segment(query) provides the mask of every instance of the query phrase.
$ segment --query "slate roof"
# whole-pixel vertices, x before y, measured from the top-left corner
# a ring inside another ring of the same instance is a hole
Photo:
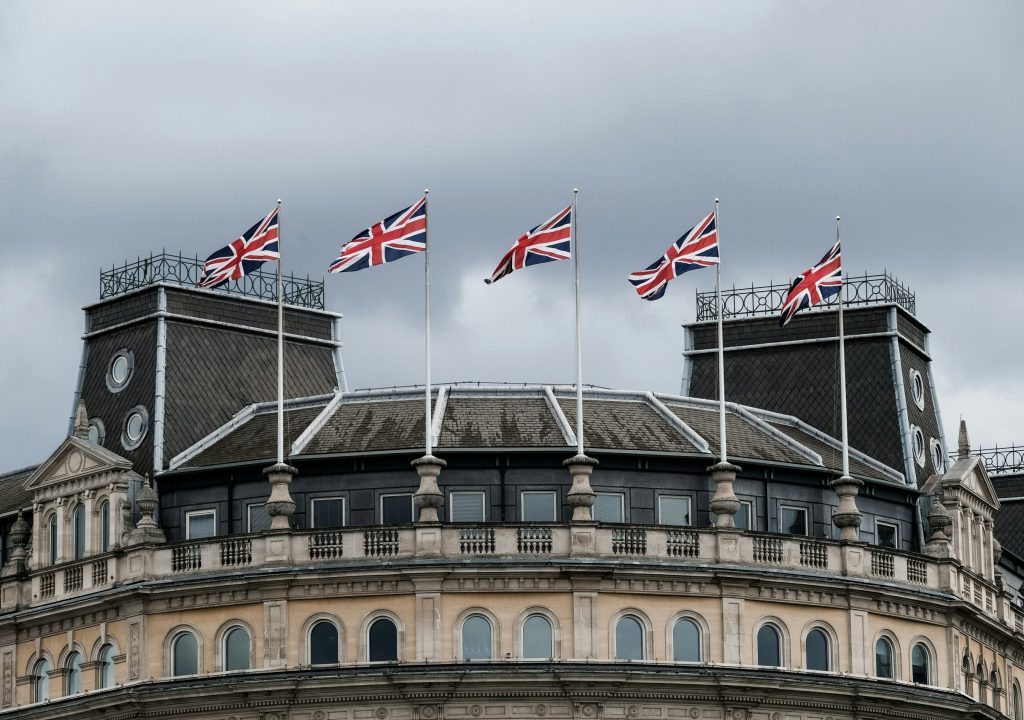
[[[575,424],[575,397],[572,389],[537,386],[450,386],[434,393],[435,446],[445,450],[503,448],[519,450],[572,447]],[[423,447],[424,405],[422,389],[358,391],[338,396],[288,401],[287,432],[291,458],[418,450]],[[713,456],[718,444],[718,417],[715,405],[706,401],[638,392],[619,392],[587,388],[584,393],[585,446],[596,450],[702,456]],[[729,455],[733,458],[838,470],[841,455],[839,443],[790,417],[728,404]],[[275,404],[265,403],[247,410],[172,460],[172,468],[192,468],[269,459],[275,447]],[[851,472],[855,476],[902,485],[902,474],[851,450]],[[712,450],[709,454],[697,443],[702,438]]]
[[[1024,557],[1024,501],[1014,501],[1012,502],[1004,502],[994,517],[993,532],[996,538],[1003,547],[1019,557]]]
[[[0,475],[0,517],[17,512],[17,510],[32,507],[32,492],[25,489],[24,484],[36,470],[38,465],[9,472]]]

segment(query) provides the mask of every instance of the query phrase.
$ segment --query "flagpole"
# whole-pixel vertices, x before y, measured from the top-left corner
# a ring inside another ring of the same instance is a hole
[[[581,343],[580,280],[580,245],[577,228],[577,209],[578,189],[574,187],[572,206],[572,240],[573,244],[575,311],[576,384],[576,423],[577,455],[584,455],[583,415],[582,400],[582,366]]]
[[[277,414],[277,463],[282,464],[284,460],[284,423],[283,419],[284,391],[283,356],[283,287],[282,252],[280,212],[282,201],[278,198],[277,203],[278,244],[277,296],[278,312],[277,327],[278,333],[277,356],[277,389],[278,393]]]
[[[721,463],[727,463],[726,423],[724,367],[723,319],[724,311],[721,293],[721,280],[720,276],[721,258],[720,241],[721,233],[719,209],[719,199],[715,197],[715,216],[716,232],[718,236],[719,256],[719,262],[716,266],[716,289],[717,307],[718,367],[719,402],[720,458]]]
[[[839,336],[839,353],[841,410],[842,450],[842,473],[844,477],[849,476],[849,453],[847,423],[847,396],[845,362],[844,324],[843,315],[843,302],[844,282],[840,265],[840,277],[841,281],[839,293],[838,314]],[[840,243],[840,215],[835,217],[836,225],[836,242]]]
[[[424,189],[424,229],[425,239],[424,262],[425,320],[425,372],[426,376],[425,395],[425,456],[432,456],[432,416],[431,397],[432,393],[431,380],[430,320],[430,293],[429,270],[429,233],[427,232],[429,215],[427,201],[429,194],[429,189]]]

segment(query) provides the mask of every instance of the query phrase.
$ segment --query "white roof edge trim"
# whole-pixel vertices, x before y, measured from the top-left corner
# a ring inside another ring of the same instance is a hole
[[[727,402],[727,406],[732,408],[736,415],[791,449],[809,459],[816,465],[824,467],[823,460],[819,454],[757,417],[743,406]]]
[[[449,391],[449,387],[443,385],[437,387],[437,395],[433,409],[431,428],[431,445],[438,448],[444,414],[446,410]]]
[[[254,403],[242,409],[227,422],[171,459],[167,470],[172,470],[177,468],[235,430],[253,417],[259,405]]]
[[[653,392],[648,391],[644,394],[648,403],[652,408],[659,415],[696,446],[702,452],[710,454],[711,450],[707,440],[688,425],[655,396]]]
[[[344,393],[338,390],[318,415],[296,439],[292,444],[289,455],[299,455],[312,438],[320,431],[334,413],[344,398]]]
[[[547,385],[543,386],[544,392],[544,396],[551,412],[565,440],[567,446],[572,447],[577,446],[577,438],[558,402],[552,386]]]
[[[777,413],[770,411],[749,409],[748,412],[788,424],[806,433],[815,437],[841,452],[842,446],[841,441],[814,427],[794,416]],[[849,451],[850,456],[854,457],[892,479],[901,483],[905,484],[905,478],[904,474],[860,451],[850,446]]]

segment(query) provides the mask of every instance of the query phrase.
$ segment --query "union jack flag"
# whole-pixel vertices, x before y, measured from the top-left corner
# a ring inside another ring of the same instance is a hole
[[[554,261],[571,259],[570,247],[572,231],[572,206],[570,205],[545,222],[535,227],[520,237],[504,255],[490,278],[484,280],[489,285],[514,271],[532,265]]]
[[[716,213],[713,211],[670,246],[662,257],[643,270],[631,273],[628,278],[641,298],[651,301],[659,299],[664,295],[669,281],[688,271],[719,264],[719,255]]]
[[[426,196],[412,205],[388,217],[357,234],[353,239],[342,245],[339,257],[330,265],[329,272],[336,273],[355,271],[397,260],[413,253],[426,251],[427,229]]]
[[[803,272],[793,282],[781,310],[780,325],[784,327],[799,310],[812,307],[841,291],[843,283],[841,271],[841,258],[840,245],[838,241],[816,265]]]
[[[196,285],[205,288],[216,288],[232,280],[236,280],[258,269],[265,261],[280,260],[279,243],[278,207],[275,207],[268,215],[227,246],[214,252],[206,259],[203,274]]]

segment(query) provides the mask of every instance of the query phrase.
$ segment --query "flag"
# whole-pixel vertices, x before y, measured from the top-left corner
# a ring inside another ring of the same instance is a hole
[[[216,288],[232,280],[237,280],[244,276],[257,270],[265,261],[280,260],[279,244],[278,207],[275,207],[268,215],[227,246],[213,253],[206,259],[203,274],[197,285],[204,288]]]
[[[426,200],[425,196],[412,205],[388,217],[357,234],[353,239],[342,245],[339,256],[328,269],[332,273],[351,272],[394,261],[413,253],[426,251],[427,234]]]
[[[688,271],[719,264],[719,255],[716,213],[714,211],[670,246],[662,257],[643,270],[631,273],[628,278],[641,298],[652,301],[660,298],[664,295],[668,281]]]
[[[511,249],[507,251],[490,277],[483,282],[490,284],[515,271],[532,265],[554,261],[571,259],[570,246],[572,230],[572,206],[570,205],[545,222],[535,227],[518,239]]]
[[[840,243],[838,241],[825,255],[818,264],[805,271],[793,281],[781,308],[780,325],[784,327],[799,310],[812,307],[819,304],[827,298],[840,292],[842,287]]]

